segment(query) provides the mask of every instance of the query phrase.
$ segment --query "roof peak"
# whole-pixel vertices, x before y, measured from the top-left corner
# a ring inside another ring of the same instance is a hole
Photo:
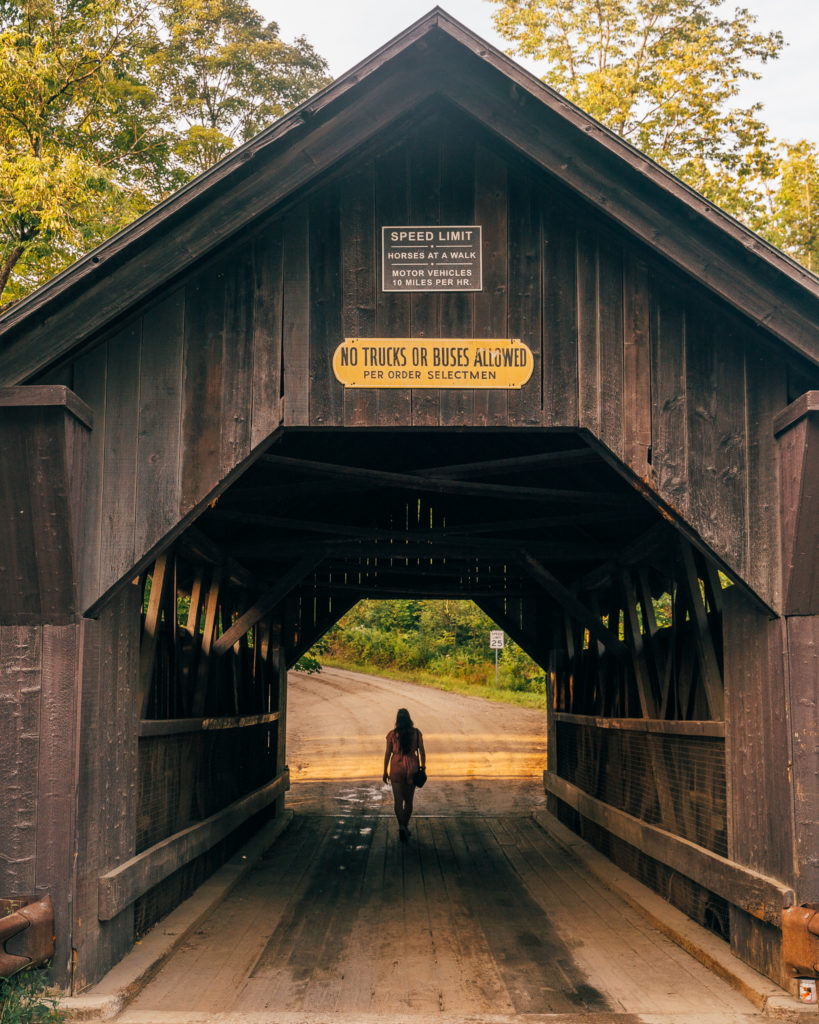
[[[439,6],[435,7],[326,87],[9,310],[0,319],[0,384],[19,384],[39,372],[230,237],[261,212],[285,201],[291,193],[411,109],[438,94],[564,183],[577,194],[807,358],[819,363],[815,324],[819,316],[819,279],[771,246],[539,80]],[[438,39],[448,58],[427,75],[416,74],[409,56],[418,45],[434,65],[435,52],[422,46],[429,39]],[[218,204],[235,206],[235,217],[219,217],[210,208]],[[169,244],[178,248],[174,258],[166,251]],[[119,282],[128,277],[131,288],[124,290]]]

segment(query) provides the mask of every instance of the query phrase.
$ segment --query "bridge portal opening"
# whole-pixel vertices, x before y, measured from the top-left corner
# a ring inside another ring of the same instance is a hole
[[[256,829],[286,808],[285,788],[298,776],[286,744],[287,725],[305,740],[312,727],[308,695],[322,685],[299,675],[288,692],[287,671],[359,600],[471,600],[543,669],[544,689],[538,803],[723,939],[731,933],[725,897],[680,871],[661,848],[654,857],[635,844],[634,828],[678,838],[721,858],[727,853],[722,613],[724,577],[714,560],[695,547],[635,479],[593,437],[577,431],[286,431],[187,529],[142,580],[142,659],[145,670],[139,750],[138,853],[232,805],[248,805],[243,825],[134,900],[138,932],[148,928]],[[399,704],[390,698],[390,710],[358,730],[336,766],[312,779],[325,799],[335,776],[352,800],[362,775],[361,748],[370,745],[377,770],[384,735]],[[196,722],[196,732],[180,735],[179,724]],[[382,807],[384,794],[372,792],[370,801]],[[479,785],[492,791],[492,772]],[[312,799],[304,789],[295,801]]]

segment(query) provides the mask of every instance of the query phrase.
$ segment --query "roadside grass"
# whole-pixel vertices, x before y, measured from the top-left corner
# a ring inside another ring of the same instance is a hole
[[[376,676],[391,678],[445,691],[452,692],[544,711],[548,708],[546,693],[516,690],[500,685],[496,688],[493,683],[478,683],[453,675],[426,672],[422,670],[402,669],[392,666],[363,665],[348,659],[340,658],[327,653],[321,654],[321,665]]]

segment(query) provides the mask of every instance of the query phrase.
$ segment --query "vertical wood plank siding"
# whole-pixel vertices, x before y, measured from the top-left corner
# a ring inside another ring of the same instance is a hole
[[[441,209],[447,212],[450,224],[475,224],[475,139],[466,128],[462,127],[442,143],[441,189],[440,194]],[[474,293],[465,292],[441,295],[441,334],[445,337],[472,336],[474,329]],[[474,411],[474,392],[469,389],[445,390],[440,393],[441,422],[452,426],[472,424]]]
[[[62,984],[70,978],[72,936],[71,897],[74,851],[74,813],[76,777],[76,723],[79,694],[74,684],[79,661],[81,626],[0,626],[0,748],[4,753],[5,781],[0,794],[0,820],[3,824],[4,849],[0,864],[0,891],[8,898],[30,899],[49,893],[55,910],[56,949],[53,963],[55,978]]]
[[[139,610],[140,588],[128,585],[104,607],[97,621],[84,621],[78,781],[77,833],[84,848],[78,863],[74,908],[73,943],[77,951],[78,973],[73,982],[77,992],[100,977],[130,949],[133,941],[133,907],[129,907],[110,921],[100,922],[97,918],[99,876],[131,857],[135,849],[138,721]]]
[[[340,184],[340,235],[344,242],[342,249],[341,290],[346,300],[341,304],[341,330],[344,337],[376,336],[376,296],[380,287],[378,276],[375,212],[375,167],[371,161],[363,169],[344,178]],[[377,422],[378,391],[367,389],[345,389],[343,394],[344,406],[344,423],[350,426],[370,426]]]
[[[507,231],[508,187],[506,162],[493,150],[479,144],[476,151],[475,222],[483,227],[483,290],[474,294],[474,336],[478,338],[506,337],[508,328],[508,238]],[[474,395],[474,426],[506,425],[507,420],[507,391],[475,390]],[[538,388],[541,382],[535,377],[528,386]]]
[[[783,643],[785,639],[785,620],[770,620],[733,588],[724,591],[726,742],[729,814],[728,857],[761,873],[798,886],[794,871],[794,831],[789,762],[790,723]],[[783,985],[788,981],[781,974],[780,933],[733,906],[731,910],[731,942],[734,953]],[[800,892],[800,898],[807,901],[808,897]]]
[[[441,197],[441,141],[437,132],[419,132],[412,139],[409,161],[409,223],[422,225],[448,223],[442,219]],[[442,295],[418,293],[409,296],[411,337],[432,338],[441,337],[441,311]],[[412,424],[423,426],[438,426],[440,421],[441,393],[440,389],[420,389],[411,393]]]
[[[88,609],[161,543],[182,516],[201,506],[281,423],[279,396],[283,394],[285,426],[510,426],[586,428],[674,508],[752,588],[774,607],[779,599],[778,564],[771,511],[775,481],[770,415],[783,404],[789,366],[761,334],[706,297],[567,193],[559,184],[462,120],[426,128],[354,163],[228,248],[73,365],[74,389],[93,408],[97,421],[91,438],[83,601]],[[332,352],[344,337],[521,337],[533,350],[536,370],[522,391],[344,390],[331,373]],[[399,294],[380,291],[381,226],[424,222],[483,226],[483,291],[469,294]],[[136,514],[135,531],[123,536],[123,524]]]

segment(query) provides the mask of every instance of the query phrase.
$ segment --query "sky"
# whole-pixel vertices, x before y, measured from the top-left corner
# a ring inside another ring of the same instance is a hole
[[[762,80],[747,84],[742,94],[743,103],[763,102],[763,116],[778,139],[793,141],[803,138],[819,142],[819,0],[742,0],[726,3],[726,10],[742,5],[758,16],[757,27],[761,30],[782,30],[787,45],[778,60],[761,67]],[[254,0],[254,4],[267,19],[278,21],[282,38],[288,41],[304,34],[314,48],[328,60],[331,74],[336,77],[356,64],[429,11],[435,4],[435,0],[403,0],[397,3],[381,0]],[[487,0],[439,0],[440,6],[479,35],[502,50],[506,47],[492,28],[493,5]],[[525,63],[529,70],[540,76],[536,63]]]

